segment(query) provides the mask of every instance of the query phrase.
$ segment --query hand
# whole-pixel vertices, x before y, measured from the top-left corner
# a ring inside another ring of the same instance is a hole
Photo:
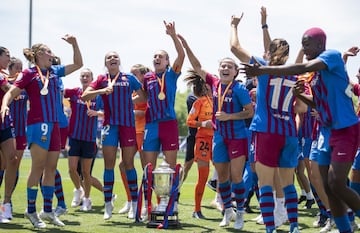
[[[90,117],[94,117],[98,116],[98,115],[97,111],[91,109],[87,111],[87,115]]]
[[[226,113],[222,111],[218,112],[216,112],[215,115],[216,119],[220,121],[228,121],[230,119],[229,114]]]
[[[103,88],[103,90],[102,94],[104,94],[108,95],[112,93],[113,92],[113,88],[108,86],[109,87]]]
[[[212,124],[212,120],[206,120],[205,123],[205,128],[213,129],[211,128],[213,128]]]
[[[241,68],[240,69],[240,73],[242,73],[249,77],[257,76],[262,74],[260,68],[263,66],[254,58],[256,57],[252,57],[252,59],[254,62],[254,64],[244,63],[240,63],[244,66]]]
[[[165,20],[163,21],[166,28],[166,34],[167,34],[171,36],[176,36],[175,26],[175,22],[169,23],[168,24]]]
[[[2,122],[4,122],[6,114],[7,115],[9,115],[9,111],[10,111],[8,106],[4,105],[3,104],[0,111]]]
[[[351,56],[356,56],[360,50],[360,48],[356,46],[354,46],[348,49],[348,50],[344,52],[344,55]]]
[[[296,96],[298,96],[305,92],[305,81],[303,80],[297,80],[293,89],[293,94]]]
[[[240,17],[238,17],[234,15],[231,16],[231,26],[233,26],[237,27],[242,18],[244,14],[243,11]]]
[[[73,45],[75,45],[77,43],[76,39],[77,38],[72,35],[67,34],[63,37],[61,38],[70,44]]]
[[[261,25],[263,25],[267,24],[267,14],[266,7],[262,6],[261,9],[261,13],[260,11],[261,15]]]

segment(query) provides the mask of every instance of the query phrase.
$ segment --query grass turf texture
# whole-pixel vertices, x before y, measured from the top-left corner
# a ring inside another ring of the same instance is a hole
[[[114,192],[118,197],[114,204],[115,205],[112,218],[106,221],[103,220],[103,209],[104,205],[102,193],[94,188],[91,191],[91,196],[93,208],[92,211],[86,212],[79,211],[79,207],[75,208],[71,208],[71,201],[73,197],[73,191],[74,187],[68,174],[68,164],[66,158],[59,158],[58,168],[61,173],[65,198],[68,209],[68,214],[59,217],[67,225],[64,227],[58,227],[46,222],[48,228],[40,230],[34,228],[28,219],[24,219],[24,211],[27,206],[26,185],[27,177],[31,164],[31,159],[25,157],[21,163],[19,181],[12,198],[13,206],[13,220],[9,223],[0,224],[0,232],[14,232],[18,233],[29,232],[64,232],[68,233],[89,232],[133,232],[131,233],[146,232],[173,231],[176,232],[237,232],[233,228],[233,221],[228,227],[222,228],[218,226],[222,218],[221,213],[209,205],[215,196],[215,192],[206,187],[202,203],[202,212],[207,219],[201,220],[192,218],[192,214],[194,207],[194,189],[197,179],[197,166],[195,162],[186,180],[181,187],[181,193],[179,207],[179,217],[181,225],[179,229],[158,230],[158,229],[147,228],[145,223],[135,223],[124,215],[118,214],[119,209],[123,207],[126,197],[119,173],[118,167],[115,168],[115,179]],[[303,203],[299,207],[299,225],[302,233],[318,232],[319,230],[312,227],[317,210],[315,204],[313,209],[307,210],[303,210]],[[242,232],[265,232],[265,226],[257,224],[249,220],[254,218],[259,214],[258,203],[254,196],[251,202],[251,208],[257,212],[253,214],[245,214],[245,223]],[[103,170],[103,162],[102,158],[98,158],[95,163],[93,171],[93,175],[102,182]],[[140,168],[140,161],[137,156],[135,160],[138,176],[142,178],[142,171]],[[42,207],[42,196],[39,190],[37,202],[37,211],[39,212]],[[279,233],[289,232],[289,225],[283,225],[276,230]],[[184,158],[184,154],[179,152],[178,163],[183,164]],[[2,197],[4,192],[4,181],[0,190]],[[54,196],[53,207],[56,207],[57,201]],[[211,167],[210,176],[212,175],[213,167]],[[158,164],[162,161],[159,159]]]

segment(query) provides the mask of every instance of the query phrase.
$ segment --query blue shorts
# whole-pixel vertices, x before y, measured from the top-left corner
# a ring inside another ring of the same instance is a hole
[[[241,156],[243,156],[247,157],[248,155],[248,142],[247,138],[235,139],[224,139],[219,133],[215,133],[214,135],[213,152],[213,162],[216,163],[221,163],[230,162],[231,159],[237,158]]]
[[[101,142],[103,146],[111,146],[118,147],[118,146],[120,142],[120,147],[127,147],[136,146],[136,134],[135,127],[131,127],[115,125],[107,125],[103,127],[101,134]]]
[[[353,170],[360,170],[360,148],[358,148],[356,155],[354,159],[354,161],[352,167]]]
[[[30,149],[32,143],[34,143],[38,145],[44,149],[50,151],[60,151],[61,145],[60,131],[58,123],[54,123],[40,123],[32,124],[27,126],[27,131],[26,131],[28,142],[29,147]]]
[[[90,142],[76,139],[70,138],[69,139],[69,149],[68,156],[77,156],[77,157],[90,159],[95,158],[95,157],[97,153],[97,147],[96,142]]]
[[[10,127],[7,128],[2,130],[0,130],[0,143],[1,143],[9,139],[10,138],[15,138],[14,128]]]
[[[309,158],[311,149],[312,141],[312,139],[311,138],[307,138],[301,137],[303,138],[299,138],[299,143],[298,150],[299,148],[298,156],[298,160],[304,160],[304,158]]]
[[[143,151],[153,151],[151,152],[158,151],[173,151],[179,149],[179,138],[178,125],[177,120],[167,120],[169,121],[152,122],[146,123],[145,128],[144,140],[143,145]]]

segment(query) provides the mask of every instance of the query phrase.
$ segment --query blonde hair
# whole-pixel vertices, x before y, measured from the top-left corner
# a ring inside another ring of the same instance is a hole
[[[30,62],[34,64],[36,64],[37,60],[36,56],[39,52],[43,52],[46,45],[39,43],[38,44],[34,44],[31,48],[25,48],[23,49],[23,53],[26,59]]]

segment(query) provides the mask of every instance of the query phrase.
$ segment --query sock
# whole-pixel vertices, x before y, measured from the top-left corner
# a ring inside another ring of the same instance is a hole
[[[124,187],[127,197],[127,201],[130,202],[131,200],[131,196],[129,188],[128,180],[127,177],[126,172],[120,172],[121,177]]]
[[[347,214],[342,216],[336,217],[333,218],[338,230],[339,230],[340,233],[350,233],[352,232],[351,227],[351,225]]]
[[[274,214],[273,212],[275,207],[274,198],[271,186],[264,186],[259,189],[259,198],[260,208],[264,223],[266,227],[266,232],[270,232],[275,229]]]
[[[126,175],[128,186],[128,187],[131,197],[132,202],[137,202],[138,188],[137,179],[137,175],[135,167],[134,169],[126,170]]]
[[[301,196],[306,196],[306,193],[304,189],[301,189]]]
[[[208,166],[201,166],[203,167],[198,167],[198,179],[195,188],[195,207],[194,211],[197,212],[201,210],[201,201],[203,197],[204,191],[208,177],[209,173],[209,169],[210,170]]]
[[[222,201],[224,205],[224,209],[226,209],[232,207],[231,198],[231,189],[230,182],[229,180],[223,183],[219,183],[219,191]]]
[[[306,196],[307,200],[311,200],[314,199],[312,194],[311,191],[307,193],[306,192]]]
[[[53,186],[43,186],[43,211],[46,212],[52,212],[52,204],[54,192],[55,187]]]
[[[245,185],[243,181],[239,183],[233,183],[232,185],[232,189],[235,195],[235,200],[237,205],[236,207],[237,211],[243,211],[244,209],[245,191]]]
[[[66,209],[66,205],[64,199],[64,195],[63,191],[62,180],[60,172],[56,169],[55,178],[55,194],[57,198],[58,203],[57,205],[65,209]]]
[[[354,222],[355,220],[355,215],[353,211],[349,208],[347,211],[349,220],[350,222]]]
[[[318,206],[320,213],[324,215],[327,215],[326,209],[318,195],[314,187],[310,184],[311,189],[315,200]]]
[[[36,201],[38,190],[38,188],[36,187],[34,188],[27,188],[27,201],[28,203],[27,212],[31,214],[32,213],[36,212]]]
[[[104,195],[104,199],[105,203],[108,202],[110,202],[112,199],[113,190],[114,180],[114,170],[112,169],[105,169],[103,175],[104,185],[103,189]]]
[[[285,201],[288,217],[290,225],[290,233],[296,227],[298,227],[298,205],[297,201],[298,199],[295,186],[294,187],[294,183],[283,188],[283,189],[285,196]]]

